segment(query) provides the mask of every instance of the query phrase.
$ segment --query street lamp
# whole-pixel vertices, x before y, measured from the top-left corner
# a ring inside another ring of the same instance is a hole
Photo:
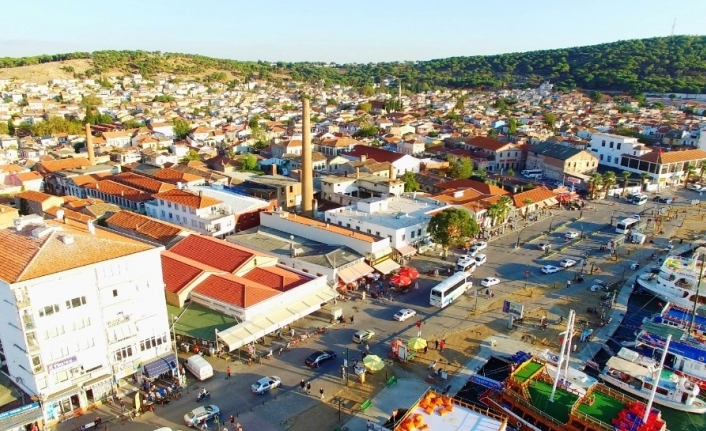
[[[525,279],[524,288],[526,288],[528,283],[529,272],[528,265],[526,265],[525,268]]]
[[[346,347],[346,359],[345,366],[346,370],[345,374],[346,382],[347,384],[349,381],[349,374],[348,370],[349,364],[349,349],[350,348]],[[355,368],[354,371],[355,373]]]
[[[549,227],[549,231],[551,234],[553,222],[555,218],[559,216],[559,214],[554,215],[552,218],[551,218]]]

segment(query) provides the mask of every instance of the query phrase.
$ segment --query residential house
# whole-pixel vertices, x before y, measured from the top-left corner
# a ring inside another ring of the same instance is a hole
[[[125,131],[112,131],[110,132],[103,132],[102,134],[107,146],[112,147],[122,148],[131,146],[131,142],[132,136],[129,132]]]
[[[279,175],[261,175],[251,177],[241,183],[234,186],[235,190],[263,200],[276,202],[278,207],[290,210],[296,209],[301,207],[302,194],[300,182],[291,178]]]
[[[154,195],[154,200],[147,202],[145,207],[147,215],[164,221],[189,228],[195,231],[212,236],[224,236],[235,229],[235,219],[233,214],[220,200],[205,196],[201,193],[196,194],[185,190],[173,189]]]
[[[22,215],[35,214],[42,216],[48,208],[55,206],[61,206],[63,203],[63,198],[36,191],[24,191],[14,195],[15,202],[15,206]]]
[[[543,172],[543,177],[552,179],[561,180],[568,176],[573,176],[581,179],[585,181],[597,170],[598,164],[598,158],[591,152],[564,145],[546,142],[541,144],[535,145],[528,148],[527,156],[527,160],[525,164],[526,169],[541,169]]]
[[[355,146],[352,151],[346,153],[342,153],[342,156],[354,161],[364,161],[370,159],[380,162],[389,162],[393,168],[395,176],[400,176],[407,172],[419,172],[420,168],[420,160],[409,155],[397,153],[377,148],[364,146]]]
[[[193,232],[190,229],[172,224],[158,219],[135,213],[130,211],[121,210],[109,216],[105,219],[105,226],[110,229],[130,237],[136,238],[149,243],[156,243],[168,249]]]
[[[104,179],[96,182],[88,182],[83,185],[86,197],[99,199],[105,202],[111,203],[120,207],[126,209],[141,213],[145,212],[145,203],[152,199],[151,194],[143,191],[108,179]]]
[[[651,151],[642,144],[638,142],[637,138],[605,133],[594,133],[588,146],[590,150],[599,160],[599,164],[612,167],[620,167],[621,163],[621,157],[624,155],[630,155],[634,157],[639,157]]]

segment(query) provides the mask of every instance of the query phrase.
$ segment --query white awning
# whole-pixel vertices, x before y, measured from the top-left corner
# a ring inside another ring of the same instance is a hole
[[[346,283],[350,283],[356,280],[364,277],[375,270],[364,262],[360,262],[349,267],[345,268],[337,272],[338,277]]]
[[[227,351],[233,351],[283,327],[319,309],[322,303],[329,301],[337,296],[337,292],[327,286],[299,300],[288,304],[284,307],[277,309],[268,311],[266,315],[259,316],[249,321],[243,322],[225,330],[217,333],[218,340],[226,345]]]
[[[400,265],[395,262],[395,261],[391,259],[387,259],[383,261],[374,266],[375,269],[383,274],[389,274],[394,271],[400,268]]]
[[[387,256],[392,252],[392,248],[389,246],[386,247],[373,253],[371,253],[371,260],[376,260],[385,256]]]
[[[408,245],[407,245],[397,248],[397,251],[403,256],[409,256],[415,254],[416,254],[417,251],[415,247]]]

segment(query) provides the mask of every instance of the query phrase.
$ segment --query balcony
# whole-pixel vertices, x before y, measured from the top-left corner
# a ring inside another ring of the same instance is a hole
[[[22,316],[22,318],[25,330],[32,330],[36,329],[36,326],[32,315],[26,314]]]

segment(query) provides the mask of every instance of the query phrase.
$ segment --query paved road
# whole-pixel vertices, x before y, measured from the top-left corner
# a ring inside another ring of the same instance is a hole
[[[183,414],[198,405],[195,400],[195,391],[203,385],[213,393],[210,403],[220,406],[225,421],[232,414],[243,415],[255,408],[263,422],[260,426],[261,430],[286,428],[282,421],[309,408],[320,401],[314,397],[296,394],[300,379],[312,380],[313,393],[323,386],[327,395],[342,389],[340,366],[347,354],[350,359],[360,356],[363,346],[354,344],[351,339],[354,332],[360,329],[373,329],[377,334],[370,344],[371,352],[385,358],[389,352],[389,342],[399,337],[406,339],[417,334],[416,317],[401,323],[390,319],[393,313],[404,306],[414,309],[423,320],[422,335],[430,340],[449,331],[459,330],[499,318],[498,313],[487,313],[475,316],[471,314],[476,302],[485,306],[483,294],[475,298],[472,293],[443,310],[429,306],[429,289],[441,280],[421,275],[419,290],[411,289],[408,293],[394,297],[393,302],[376,300],[339,302],[346,316],[354,315],[355,324],[337,325],[331,332],[259,365],[247,366],[240,362],[228,362],[215,358],[208,358],[216,370],[216,376],[204,383],[190,381],[189,392],[180,399],[143,416],[139,420],[125,425],[124,430],[152,430],[162,426],[183,429]],[[603,262],[602,257],[596,257],[597,248],[616,235],[613,228],[602,229],[609,223],[636,213],[640,210],[651,210],[653,205],[640,208],[617,199],[595,203],[595,210],[584,210],[582,220],[576,221],[579,211],[559,211],[521,230],[493,239],[484,252],[489,260],[474,273],[477,287],[483,277],[498,275],[502,283],[492,288],[499,296],[522,287],[526,283],[556,284],[559,290],[545,298],[534,298],[535,305],[548,304],[561,295],[568,295],[587,286],[572,285],[570,289],[565,288],[566,280],[572,279],[580,268],[576,267],[553,274],[542,274],[539,269],[546,264],[557,264],[563,257],[582,258],[588,250],[591,254],[589,261]],[[538,242],[549,241],[554,248],[564,244],[564,233],[569,230],[590,233],[601,231],[588,239],[546,260],[542,259],[543,253],[535,247]],[[264,375],[277,375],[283,379],[283,388],[258,397],[250,392],[249,385]],[[334,349],[339,358],[313,371],[304,365],[304,358],[317,349]],[[455,258],[444,261],[436,257],[420,256],[411,263],[423,273],[431,268],[451,265]],[[551,233],[546,237],[527,243],[515,249],[519,233],[521,242],[536,234],[569,221],[568,225]],[[92,419],[91,414],[56,426],[57,431],[73,430]],[[294,326],[297,332],[329,323],[313,318],[303,320]],[[698,194],[685,190],[680,190],[675,193],[680,197],[675,206],[686,204],[688,199],[698,198]],[[231,365],[233,376],[229,381],[225,377],[226,365]],[[103,417],[117,412],[101,407]],[[267,336],[266,343],[278,346],[279,342]],[[529,277],[525,280],[525,269],[529,270]]]

